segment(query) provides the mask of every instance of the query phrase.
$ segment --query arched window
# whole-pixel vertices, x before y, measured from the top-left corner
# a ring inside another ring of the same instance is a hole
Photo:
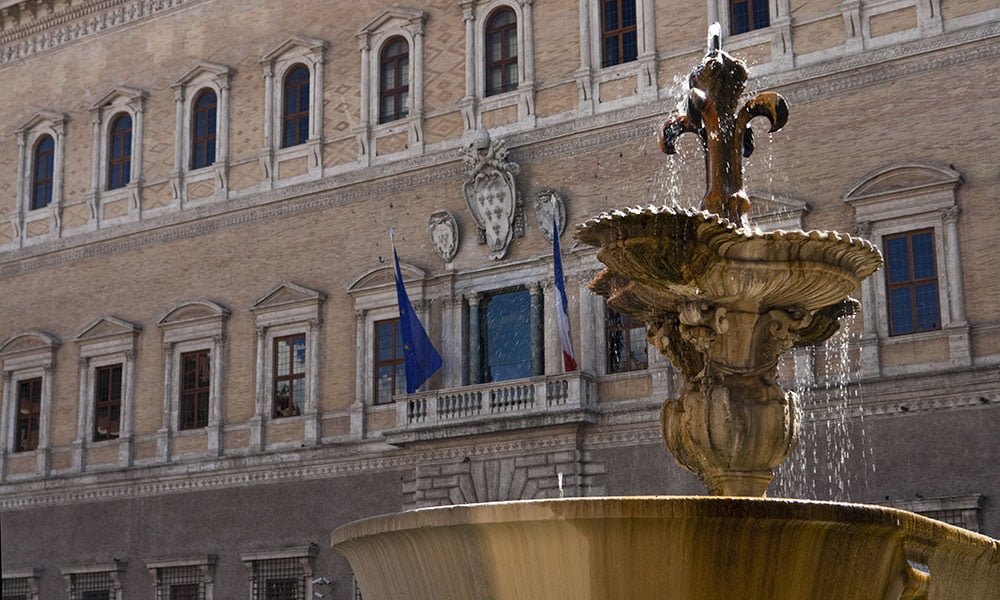
[[[191,138],[191,168],[196,169],[210,165],[215,162],[217,121],[217,95],[212,89],[204,89],[196,97],[193,104],[192,133]]]
[[[403,118],[408,115],[409,103],[409,49],[407,41],[401,37],[395,37],[386,42],[380,57],[380,87],[379,96],[380,100],[379,123],[385,123]]]
[[[310,88],[310,71],[305,65],[297,65],[290,68],[284,80],[283,93],[282,147],[290,147],[305,143],[309,136]]]
[[[769,4],[767,0],[730,0],[730,33],[734,35],[758,29],[769,27],[770,23],[769,16]]]
[[[51,135],[43,135],[38,140],[35,146],[33,158],[32,192],[30,206],[31,210],[40,209],[50,204],[52,200],[53,188],[54,154],[55,143]]]
[[[518,66],[517,23],[514,11],[508,7],[503,7],[495,11],[486,22],[485,35],[486,40],[485,65],[485,95],[489,96],[506,92],[516,89],[518,84]]]
[[[132,148],[132,120],[130,114],[122,113],[112,119],[110,129],[108,159],[107,190],[122,188],[130,182],[130,172]]]

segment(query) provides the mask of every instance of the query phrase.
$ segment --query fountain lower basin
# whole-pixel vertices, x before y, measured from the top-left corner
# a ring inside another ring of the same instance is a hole
[[[853,504],[753,498],[670,497],[608,497],[494,503],[422,509],[361,520],[338,528],[332,535],[333,547],[348,558],[367,600],[586,600],[663,598],[681,600],[890,600],[913,599],[995,600],[1000,589],[1000,542],[905,511]]]

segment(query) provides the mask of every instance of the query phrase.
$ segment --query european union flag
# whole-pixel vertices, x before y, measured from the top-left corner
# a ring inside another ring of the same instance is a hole
[[[425,330],[413,308],[404,286],[395,245],[393,244],[395,279],[398,303],[400,323],[400,330],[402,339],[406,374],[406,394],[412,394],[442,366],[442,360],[439,354],[430,341]]]

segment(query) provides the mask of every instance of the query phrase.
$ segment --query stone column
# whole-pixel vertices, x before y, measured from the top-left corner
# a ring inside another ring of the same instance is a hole
[[[121,416],[121,425],[119,433],[119,464],[123,467],[132,466],[134,445],[133,434],[133,419],[135,400],[135,358],[136,354],[134,350],[127,350],[124,354],[124,395]]]
[[[482,360],[480,338],[479,294],[475,293],[469,293],[464,296],[469,306],[469,329],[468,333],[469,363],[469,373],[468,380],[469,385],[476,385],[482,383]]]
[[[175,391],[173,384],[174,343],[163,343],[162,349],[163,357],[163,370],[164,376],[163,380],[164,392],[161,427],[157,432],[157,462],[169,462],[171,458],[171,437],[176,425],[173,421],[173,408]]]
[[[840,3],[840,8],[843,18],[845,27],[846,37],[844,48],[846,53],[851,54],[862,52],[865,46],[861,16],[861,0],[845,0]]]
[[[78,412],[77,437],[74,442],[73,461],[73,469],[82,473],[86,466],[85,450],[87,445],[88,427],[92,427],[92,412],[89,406],[90,395],[88,386],[90,366],[89,358],[81,357],[78,364],[79,368],[78,380],[79,384],[79,397]]]
[[[538,376],[543,375],[545,371],[543,330],[544,320],[542,294],[541,285],[537,282],[529,284],[528,288],[530,295],[530,336],[531,356],[532,376]]]
[[[475,109],[476,95],[477,60],[475,50],[475,23],[476,17],[474,0],[462,0],[460,4],[463,10],[463,19],[465,27],[465,93],[458,103],[462,113],[465,132],[475,131],[476,127]]]
[[[54,378],[53,379],[54,364],[50,363],[43,365],[44,375],[42,379],[42,392],[39,423],[39,438],[36,452],[38,471],[42,477],[48,477],[50,473],[51,461],[51,445],[50,440],[51,418]]]
[[[264,65],[265,95],[264,112],[265,116],[264,129],[264,145],[260,153],[259,158],[262,171],[262,189],[269,189],[273,186],[274,174],[273,154],[274,150],[274,125],[278,117],[275,113],[274,90],[274,71],[272,62]]]
[[[92,127],[92,146],[93,150],[92,159],[91,182],[91,197],[89,200],[92,217],[94,221],[94,229],[100,228],[101,214],[100,194],[101,195],[100,183],[102,179],[102,170],[101,157],[104,151],[101,144],[101,129],[102,125],[101,110],[98,109],[93,112],[91,121]]]
[[[311,101],[315,108],[311,114],[316,118],[310,118],[310,128],[309,143],[313,150],[309,154],[309,167],[317,176],[322,170],[324,110],[325,72],[326,61],[324,52],[320,51],[319,55],[313,62],[312,76]]]
[[[554,280],[548,279],[543,282],[544,303],[543,307],[543,326],[542,331],[545,363],[544,368],[544,374],[561,374],[564,366],[556,316],[555,313],[557,304]]]
[[[638,84],[639,93],[655,98],[658,92],[656,59],[657,55],[656,46],[655,7],[655,0],[642,0],[642,23],[643,47],[639,59],[641,66]]]
[[[51,225],[57,236],[61,238],[62,230],[63,184],[63,176],[65,168],[64,159],[65,129],[64,121],[60,120],[55,129],[54,150],[54,162],[52,203],[50,207],[53,217]]]
[[[533,59],[534,55],[533,16],[533,0],[521,0],[523,12],[524,57],[522,57],[522,63],[524,67],[521,82],[534,85],[534,70]]]
[[[410,63],[413,80],[413,86],[410,90],[412,104],[410,114],[411,121],[410,136],[410,148],[422,149],[424,145],[423,126],[424,113],[423,108],[424,74],[423,64],[424,56],[424,33],[422,27],[413,33],[414,53],[415,60]]]
[[[217,145],[216,168],[218,174],[217,183],[224,196],[228,194],[229,141],[230,119],[229,101],[230,97],[230,83],[228,77],[220,77],[217,81],[219,92],[219,102],[217,116]]]
[[[321,322],[317,319],[308,320],[307,347],[308,357],[307,374],[308,386],[306,395],[304,441],[306,445],[314,445],[318,443],[320,438],[319,423],[321,417],[319,407],[319,371],[320,367],[319,354],[320,337],[319,332]]]
[[[365,437],[365,425],[364,404],[367,397],[367,390],[371,384],[366,367],[369,361],[366,353],[371,347],[371,343],[368,339],[368,335],[366,323],[366,314],[364,310],[357,310],[355,314],[356,330],[356,347],[366,352],[356,351],[356,388],[355,399],[349,408],[350,421],[349,428],[349,434],[352,439],[361,439]]]
[[[5,481],[6,477],[6,466],[8,450],[10,445],[11,433],[12,425],[11,421],[15,419],[14,412],[16,408],[13,404],[12,379],[13,373],[7,369],[2,372],[2,404],[0,404],[0,482]]]
[[[957,205],[940,211],[944,227],[944,236],[945,254],[948,271],[948,293],[950,308],[950,315],[951,325],[966,325],[966,318],[964,292],[964,282],[961,264],[961,254],[959,242],[959,235],[958,222],[961,211]]]
[[[361,53],[361,92],[360,96],[361,106],[361,120],[356,131],[357,138],[359,145],[359,158],[363,164],[370,165],[372,160],[371,137],[371,75],[372,65],[370,64],[371,56],[370,42],[367,33],[359,36],[359,49]]]
[[[174,169],[171,175],[171,183],[173,195],[173,201],[177,203],[179,207],[183,206],[184,199],[183,180],[183,173],[187,167],[184,163],[185,148],[187,144],[185,132],[189,130],[184,115],[185,90],[182,85],[174,89],[175,105],[175,138]]]
[[[581,371],[591,373],[598,373],[597,358],[601,350],[598,344],[598,328],[602,326],[604,321],[603,317],[598,315],[598,307],[604,305],[599,299],[587,286],[587,282],[593,277],[588,274],[584,274],[579,284],[578,292],[579,302],[579,313],[580,347],[578,351],[578,366]]]
[[[878,377],[880,373],[880,345],[877,327],[877,311],[880,310],[877,303],[874,277],[867,277],[861,283],[862,293],[862,334],[859,343],[859,373],[862,378]],[[870,239],[872,234],[872,225],[869,221],[855,224],[854,235],[866,239]]]
[[[462,379],[461,366],[462,362],[461,341],[462,337],[461,324],[461,314],[462,304],[461,297],[448,297],[443,300],[442,312],[441,343],[443,354],[443,388],[454,388],[462,385]]]
[[[141,188],[142,184],[143,164],[144,106],[144,101],[141,97],[136,103],[135,110],[135,119],[133,135],[133,151],[130,169],[130,182],[136,186]],[[137,202],[136,208],[141,208],[141,203]]]
[[[263,450],[265,444],[264,433],[264,423],[267,399],[269,395],[267,384],[268,378],[265,372],[266,362],[266,348],[267,328],[260,326],[255,328],[257,341],[255,414],[250,421],[251,450]]]
[[[16,188],[17,210],[20,213],[28,213],[31,203],[31,192],[32,188],[28,180],[29,176],[27,167],[29,160],[26,138],[28,132],[22,132],[17,139],[18,154]],[[59,164],[55,163],[56,170],[59,170]]]
[[[580,66],[575,73],[578,89],[578,108],[581,112],[590,113],[594,111],[594,102],[592,96],[592,74],[590,20],[590,0],[580,0],[578,10],[579,15],[580,59]]]
[[[210,353],[211,363],[211,382],[209,403],[208,446],[209,454],[213,456],[221,456],[224,450],[223,441],[224,420],[222,412],[223,386],[223,373],[225,361],[223,359],[225,335],[213,335]]]

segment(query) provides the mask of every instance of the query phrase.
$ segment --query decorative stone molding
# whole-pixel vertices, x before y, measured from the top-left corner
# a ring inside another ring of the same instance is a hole
[[[6,464],[8,456],[16,450],[17,394],[18,384],[23,380],[40,378],[42,382],[38,446],[33,450],[37,463],[37,475],[44,477],[48,475],[50,468],[52,403],[53,397],[53,371],[56,353],[62,342],[55,336],[38,330],[29,330],[14,335],[0,342],[0,373],[2,377],[2,397],[0,401],[0,474],[0,481],[6,480]]]
[[[123,577],[127,566],[127,562],[116,559],[109,563],[65,567],[59,570],[65,581],[68,593],[71,598],[83,596],[79,592],[88,590],[79,590],[80,584],[78,580],[79,576],[103,574],[107,575],[107,583],[111,593],[111,600],[123,600]]]
[[[534,37],[533,32],[533,0],[460,0],[466,32],[465,59],[465,96],[459,101],[466,133],[470,134],[483,126],[482,116],[484,112],[510,106],[517,106],[518,118],[514,123],[500,128],[505,130],[535,127]],[[518,84],[515,90],[486,97],[485,81],[486,47],[486,24],[493,12],[503,8],[513,10],[517,23]]]
[[[544,237],[551,242],[554,238],[553,233],[553,222],[555,223],[557,234],[561,236],[565,229],[566,223],[566,211],[564,199],[558,192],[552,189],[544,188],[535,195],[535,209],[537,224]]]
[[[403,155],[422,154],[425,144],[423,132],[424,114],[423,103],[424,57],[424,36],[427,13],[421,10],[392,6],[380,13],[361,28],[356,35],[361,55],[361,122],[355,132],[359,147],[359,162],[363,165],[372,165],[378,157],[385,155],[377,149],[378,138],[406,134],[407,142]],[[409,93],[409,111],[406,117],[385,123],[380,123],[379,107],[380,55],[386,42],[397,36],[405,39],[409,49],[408,89]]]
[[[257,340],[255,413],[251,420],[251,446],[253,450],[263,450],[269,448],[265,435],[267,426],[272,422],[274,360],[274,340],[279,337],[298,334],[304,334],[306,343],[305,402],[301,416],[283,417],[280,422],[301,421],[303,426],[302,443],[313,446],[319,442],[319,424],[321,417],[319,406],[319,354],[321,309],[327,294],[292,283],[284,283],[276,286],[254,303],[250,308],[255,317]]]
[[[428,227],[432,244],[435,250],[445,263],[450,263],[457,253],[459,245],[459,231],[457,222],[452,214],[446,210],[438,210],[431,214]]]
[[[5,568],[2,573],[2,577],[4,592],[14,597],[26,600],[39,600],[39,589],[40,579],[45,569],[37,566],[36,568],[21,570],[12,570]]]
[[[519,165],[509,158],[509,153],[502,140],[491,140],[487,132],[478,132],[474,144],[462,154],[466,170],[463,192],[472,216],[476,224],[480,243],[488,245],[491,259],[499,260],[505,257],[509,245],[516,233],[518,216],[523,212],[520,197],[516,189],[515,176],[519,171]],[[520,227],[523,236],[523,223]]]
[[[165,575],[169,576],[171,571],[187,572],[194,568],[198,575],[189,580],[177,581],[175,577],[170,579],[170,583],[179,583],[194,584],[198,585],[198,597],[205,600],[214,600],[214,578],[217,559],[216,555],[202,555],[198,556],[166,559],[147,560],[146,565],[153,583],[154,589],[157,597],[169,597],[169,587],[164,581]]]
[[[171,180],[173,201],[177,208],[183,208],[188,199],[187,185],[201,181],[212,180],[215,192],[211,198],[224,199],[228,193],[229,101],[232,69],[227,66],[204,62],[199,62],[172,85],[175,93],[175,162]],[[193,170],[191,153],[194,109],[193,104],[202,91],[208,89],[217,96],[215,161],[212,165]]]
[[[220,456],[223,450],[222,441],[223,421],[222,417],[224,353],[225,325],[231,313],[227,308],[210,301],[199,300],[181,303],[170,309],[157,323],[161,330],[163,343],[164,375],[163,420],[157,435],[157,460],[163,462],[172,460],[172,439],[180,429],[180,361],[182,353],[208,349],[210,358],[210,383],[207,432],[207,452],[209,456]]]
[[[326,52],[329,45],[325,40],[293,36],[260,58],[265,81],[264,126],[264,146],[258,155],[262,172],[262,187],[266,189],[273,188],[280,177],[279,162],[305,157],[308,159],[308,173],[300,178],[317,178],[321,176],[323,165],[323,143],[324,101]],[[282,147],[282,130],[284,103],[284,81],[290,69],[300,64],[306,66],[310,73],[309,135],[305,143],[286,148]]]
[[[74,339],[78,346],[81,359],[77,435],[74,445],[74,468],[80,471],[87,470],[87,449],[96,444],[118,444],[118,466],[127,467],[132,466],[134,445],[133,432],[133,417],[135,402],[135,363],[137,339],[142,329],[140,325],[110,316],[104,316],[88,324]],[[97,368],[121,363],[122,370],[120,427],[117,438],[109,441],[95,442],[92,435],[95,430],[95,372]]]
[[[142,210],[141,201],[143,157],[144,108],[147,95],[145,91],[126,87],[116,87],[90,106],[93,133],[91,189],[87,199],[91,212],[90,228],[99,228],[106,222],[136,221],[140,219]],[[120,114],[127,114],[132,121],[129,182],[122,187],[111,190],[107,189],[110,134],[109,130],[113,120]],[[127,213],[116,217],[106,218],[105,212],[107,205],[124,200],[127,204]]]
[[[17,209],[13,216],[17,236],[10,244],[19,247],[61,237],[62,231],[63,181],[66,115],[50,111],[39,111],[14,132],[17,140],[18,152],[16,193]],[[44,135],[51,137],[54,143],[51,202],[47,206],[32,210],[33,181],[35,170],[35,147]],[[48,225],[46,234],[38,236],[29,235],[30,224],[42,221]]]

